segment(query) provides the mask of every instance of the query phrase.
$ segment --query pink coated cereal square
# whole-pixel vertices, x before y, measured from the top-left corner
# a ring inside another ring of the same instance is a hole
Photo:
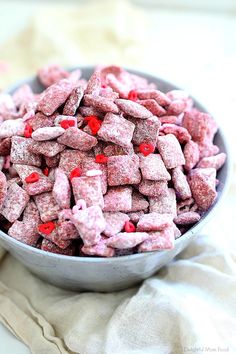
[[[136,246],[147,239],[149,235],[145,232],[129,232],[131,233],[121,232],[123,233],[119,233],[114,236],[110,237],[107,242],[107,246],[108,246],[119,249],[126,249],[131,248]]]
[[[80,104],[83,97],[84,92],[84,88],[81,86],[79,86],[74,88],[70,95],[65,103],[63,110],[63,114],[65,115],[74,116]]]
[[[143,178],[146,179],[156,181],[167,181],[171,179],[171,177],[165,166],[163,161],[160,155],[158,154],[149,154],[148,156],[144,156],[140,154],[139,156],[140,160],[140,167],[142,174]]]
[[[103,118],[105,113],[98,110],[93,107],[85,106],[80,106],[78,111],[79,111],[80,114],[84,117],[91,116],[95,116],[99,118]]]
[[[99,175],[95,176],[88,176],[76,177],[72,179],[72,185],[74,197],[76,202],[81,199],[85,200],[86,204],[88,207],[96,205],[100,206],[102,209],[104,206],[104,202],[103,198],[101,181],[101,177],[102,176]]]
[[[41,247],[41,250],[48,252],[53,253],[70,256],[73,256],[75,252],[75,247],[71,243],[66,249],[62,249],[57,246],[52,242],[46,239],[43,239]]]
[[[65,131],[63,128],[58,126],[59,127],[54,126],[56,127],[45,127],[36,129],[32,134],[32,139],[38,141],[46,141],[55,139],[62,135]]]
[[[98,132],[98,136],[104,140],[110,142],[112,142],[123,147],[130,147],[133,134],[135,127],[135,125],[121,116],[110,113],[107,113],[101,126],[101,127]]]
[[[82,152],[78,150],[69,150],[67,149],[62,152],[61,151],[60,157],[59,168],[63,170],[66,174],[68,176],[69,176],[71,171],[77,167],[82,168],[82,162],[86,155]]]
[[[149,233],[149,238],[140,245],[138,251],[141,252],[153,251],[158,250],[173,249],[174,247],[175,236],[174,235],[174,231],[172,227],[169,227],[164,230],[160,231],[152,232]]]
[[[117,79],[115,75],[111,74],[108,74],[106,77],[106,81],[110,88],[111,87],[117,94],[118,92],[118,97],[123,98],[127,98],[129,93],[130,89],[129,87]]]
[[[137,231],[159,231],[164,229],[172,225],[172,219],[171,214],[164,214],[153,212],[152,213],[146,214],[140,217],[140,218],[137,224]]]
[[[205,157],[201,159],[197,165],[198,168],[214,168],[217,170],[221,168],[225,162],[226,158],[226,154],[225,153],[221,153],[214,156]]]
[[[136,224],[139,220],[142,215],[144,215],[144,211],[142,210],[138,211],[132,212],[127,213],[128,217],[129,217],[130,221]]]
[[[70,220],[62,221],[58,223],[57,227],[57,231],[59,239],[64,240],[68,240],[77,239],[79,238],[79,234],[78,231],[74,225]]]
[[[111,156],[126,155],[130,155],[134,154],[134,150],[132,145],[129,145],[131,146],[126,148],[118,145],[112,144],[110,145],[106,145],[108,146],[104,147],[103,152],[107,157]],[[102,153],[101,151],[100,153]]]
[[[191,189],[194,200],[201,210],[207,210],[214,202],[216,200],[217,194],[215,187],[216,171],[214,168],[197,168],[193,170],[192,169],[188,177],[188,181]]]
[[[154,99],[159,105],[164,106],[168,106],[171,102],[170,98],[164,93],[158,90],[154,89],[150,89],[146,88],[148,89],[143,89],[137,90],[137,95],[140,100]]]
[[[101,179],[102,194],[106,194],[107,190],[107,165],[105,164],[100,164],[95,162],[95,158],[91,157],[87,157],[83,159],[82,164],[82,170],[83,174],[87,174],[85,173],[91,170],[98,170],[102,172]]]
[[[97,139],[94,137],[84,132],[76,127],[72,127],[68,129],[67,129],[63,135],[62,135],[57,139],[58,143],[63,144],[70,147],[74,149],[77,149],[83,151],[87,151],[93,148],[97,143]]]
[[[176,201],[176,194],[174,189],[170,188],[168,188],[167,193],[166,195],[160,195],[155,197],[151,197],[149,198],[150,208],[150,212],[155,212],[165,214],[163,213],[167,213],[175,215],[177,214]]]
[[[170,115],[178,115],[182,113],[186,109],[187,105],[187,104],[186,100],[180,99],[174,99],[170,104],[168,107],[167,114]]]
[[[157,196],[162,195],[166,195],[168,192],[168,186],[166,181],[156,181],[146,180],[142,180],[138,187],[140,193],[146,196],[156,197]]]
[[[108,170],[108,182],[109,186],[116,186],[130,184],[136,184],[140,183],[141,179],[141,175],[139,169],[139,157],[136,155],[123,155],[119,156],[112,156],[108,158],[107,166]]]
[[[185,144],[187,142],[191,140],[191,136],[186,128],[179,126],[175,124],[163,124],[161,127],[160,131],[163,132],[165,133],[163,134],[171,134],[175,135],[178,140],[181,144]]]
[[[35,114],[35,117],[29,120],[28,123],[32,128],[34,130],[36,130],[40,128],[46,127],[50,127],[54,126],[54,121],[57,115],[58,114],[54,114],[50,116],[47,116],[45,115],[41,112],[39,112]]]
[[[16,220],[12,225],[8,231],[8,235],[19,241],[31,246],[36,246],[37,243],[40,236],[35,225],[31,223],[27,223],[20,221]]]
[[[184,200],[190,198],[191,198],[192,194],[187,179],[185,175],[182,171],[180,167],[177,167],[173,169],[172,174],[172,179],[174,187],[180,199]]]
[[[61,209],[68,209],[70,208],[71,196],[71,190],[69,181],[66,175],[62,170],[58,168],[55,172],[55,181],[52,192],[54,198]]]
[[[118,113],[119,111],[119,110],[116,104],[112,100],[105,97],[92,95],[93,94],[86,94],[83,99],[84,105],[89,106],[91,106],[98,110],[106,113],[109,112],[114,113]]]
[[[95,70],[94,72],[89,79],[87,83],[87,86],[85,90],[85,94],[89,94],[98,95],[100,91],[102,83],[101,82],[101,76],[100,72]]]
[[[48,116],[52,115],[67,99],[68,97],[71,93],[73,89],[74,88],[73,83],[66,79],[64,79],[48,87],[40,96],[40,98],[37,106],[37,110],[43,113]]]
[[[71,245],[71,240],[65,240],[61,239],[58,233],[57,228],[55,228],[51,233],[46,235],[42,233],[39,232],[39,234],[48,240],[52,242],[58,247],[62,249],[65,249]]]
[[[87,208],[83,210],[76,210],[71,218],[71,222],[72,221],[76,227],[84,243],[84,246],[92,246],[98,243],[101,239],[101,233],[104,231],[106,224],[102,211],[100,207],[95,205]]]
[[[9,137],[10,139],[10,137],[18,135],[18,136],[22,136],[24,135],[25,123],[21,120],[23,119],[16,119],[12,120],[10,119],[2,122],[0,126],[0,139],[3,139]]]
[[[174,220],[175,224],[180,225],[186,225],[193,224],[199,221],[200,220],[200,216],[197,212],[191,211],[187,212],[185,212],[180,214],[177,216],[176,216]]]
[[[108,237],[110,237],[122,231],[123,227],[124,229],[125,222],[129,220],[129,218],[126,214],[119,212],[106,212],[105,211],[104,216],[106,222],[106,226],[104,231],[102,232]]]
[[[153,99],[148,99],[144,100],[139,100],[138,103],[147,109],[151,112],[153,116],[162,117],[160,116],[166,115],[166,110],[161,106]]]
[[[83,246],[81,250],[85,255],[93,256],[108,257],[113,257],[115,254],[115,250],[112,248],[107,246],[107,240],[106,238],[102,238],[96,245],[90,246]]]
[[[0,94],[0,118],[3,120],[8,120],[12,118],[13,118],[14,114],[16,114],[16,109],[15,104],[12,98],[9,94],[1,93]]]
[[[26,206],[29,201],[30,198],[27,192],[16,183],[12,183],[9,187],[7,191],[7,194],[2,207],[1,212],[1,213],[8,221],[13,222],[17,220],[21,215]]]
[[[53,157],[57,155],[57,154],[61,152],[65,149],[65,145],[59,144],[58,142],[54,141],[43,141],[41,142],[32,140],[30,144],[29,145],[29,150],[35,154],[41,155],[41,154],[47,157]]]
[[[47,193],[42,193],[33,197],[39,211],[41,220],[45,223],[53,220],[57,219],[60,209],[53,196],[51,192],[45,192]]]
[[[166,167],[168,169],[174,168],[180,165],[184,165],[185,163],[185,159],[181,149],[181,147],[176,137],[172,134],[168,134],[164,136],[159,136],[157,140],[157,147],[160,153]]]
[[[60,157],[60,153],[52,157],[46,157],[45,155],[45,162],[48,167],[53,168],[58,166],[59,165]]]
[[[45,192],[51,191],[53,187],[53,185],[49,178],[45,176],[39,168],[32,166],[16,164],[14,165],[13,165],[20,177],[23,183],[23,186],[29,195],[36,195]],[[39,177],[39,181],[32,183],[26,183],[25,178],[34,172],[38,173]]]
[[[10,155],[11,147],[11,138],[4,138],[4,139],[0,141],[0,156],[5,156]]]
[[[132,207],[132,188],[130,187],[123,186],[121,187],[113,187],[109,188],[107,193],[104,197],[104,208],[103,210],[107,212],[115,212],[122,211],[124,212],[131,211]]]
[[[215,155],[219,153],[219,148],[218,146],[213,144],[210,140],[207,140],[203,142],[198,142],[199,154],[199,158],[201,159],[205,157],[209,157]]]
[[[11,155],[11,161],[12,163],[21,164],[27,164],[35,166],[41,166],[41,157],[29,151],[29,147],[32,143],[32,139],[23,138],[23,137],[14,136],[13,138],[12,136]]]
[[[23,84],[13,93],[12,97],[16,107],[19,108],[20,106],[29,102],[31,102],[34,100],[34,96],[33,92],[31,88],[28,84]]]
[[[142,143],[146,143],[151,144],[155,146],[156,144],[160,126],[160,122],[158,118],[154,116],[151,117],[144,120],[138,120],[138,118],[135,122],[135,128],[132,140],[134,144],[139,145]]]
[[[150,111],[140,104],[133,101],[122,99],[116,99],[115,102],[121,111],[127,115],[136,118],[145,119],[150,117],[154,115],[150,112]]]
[[[33,200],[30,200],[27,205],[24,211],[23,216],[23,222],[27,224],[28,223],[34,224],[37,227],[40,222],[40,215],[37,207]]]
[[[195,167],[199,160],[199,148],[197,143],[191,140],[185,144],[183,151],[185,159],[185,164],[184,166],[187,171],[188,171]]]
[[[131,211],[133,212],[142,210],[146,210],[149,206],[149,205],[148,201],[144,198],[142,194],[141,194],[137,191],[134,190],[132,196],[132,206]]]
[[[43,67],[38,70],[38,77],[40,82],[46,87],[48,87],[54,84],[63,79],[64,79],[68,78],[69,74],[70,73],[60,66],[56,64],[49,64]]]

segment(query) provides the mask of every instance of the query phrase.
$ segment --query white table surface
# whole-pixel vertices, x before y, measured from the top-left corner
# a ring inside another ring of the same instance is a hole
[[[212,110],[222,114],[222,108],[214,98],[212,91],[215,84],[213,82],[217,75],[219,81],[224,85],[228,83],[225,77],[230,74],[230,66],[235,67],[236,52],[236,48],[231,46],[231,42],[230,34],[236,31],[236,22],[234,16],[224,15],[219,13],[214,16],[211,12],[204,14],[201,18],[201,14],[197,13],[183,11],[178,13],[170,10],[166,11],[152,11],[153,28],[158,31],[164,25],[167,40],[171,39],[174,34],[169,31],[166,23],[170,21],[177,24],[179,33],[185,36],[187,27],[191,31],[193,37],[199,31],[203,31],[205,44],[206,53],[203,51],[203,57],[208,55],[207,61],[203,58],[202,65],[198,66],[198,70],[193,76],[189,75],[190,65],[188,68],[184,62],[182,68],[185,72],[185,78],[181,83],[178,76],[174,77],[174,81],[180,84],[203,101],[203,103],[207,102],[211,106]],[[23,28],[26,22],[37,8],[36,4],[28,2],[14,2],[14,12],[12,12],[13,2],[1,3],[1,17],[0,44]],[[0,323],[0,354],[26,354],[30,353],[29,349],[17,339]],[[163,72],[165,77],[169,78],[172,74],[168,69],[174,61],[171,59],[164,62],[159,61],[159,66],[160,72]],[[228,100],[233,102],[235,98],[235,88],[233,94],[233,86],[229,88],[231,95]],[[204,76],[209,85],[204,88],[201,87],[201,80]],[[181,72],[181,63],[176,56],[178,65]],[[224,74],[219,70],[222,65],[224,66]],[[173,42],[173,51],[177,48]],[[201,19],[198,27],[198,18]],[[154,26],[156,21],[158,21],[158,25]],[[185,48],[180,43],[181,49]],[[211,41],[213,37],[216,41]],[[208,45],[211,47],[209,52]],[[229,101],[227,105],[229,110]],[[234,40],[236,36],[232,36]]]

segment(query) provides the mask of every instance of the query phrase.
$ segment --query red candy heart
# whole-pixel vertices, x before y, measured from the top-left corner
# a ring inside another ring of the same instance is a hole
[[[31,126],[28,124],[25,125],[24,134],[25,138],[30,138],[32,135],[33,130]]]
[[[96,154],[95,161],[97,163],[103,164],[107,163],[108,159],[108,157],[103,154],[98,154],[97,156]]]
[[[138,96],[137,98],[137,92],[135,90],[131,90],[128,95],[128,100],[135,101],[137,101]]]
[[[139,146],[139,151],[145,156],[147,156],[155,151],[155,148],[152,144],[142,143]]]
[[[54,222],[47,222],[49,223],[40,224],[38,227],[39,232],[45,234],[45,235],[49,235],[55,228],[55,226]]]
[[[134,232],[136,231],[136,227],[135,226],[132,222],[128,221],[126,221],[125,224],[124,228],[125,232],[129,233]]]
[[[81,169],[77,167],[78,168],[73,169],[70,174],[70,180],[71,180],[75,177],[80,177],[82,173]]]
[[[25,182],[28,183],[33,183],[38,181],[39,179],[40,178],[38,173],[36,172],[31,173],[30,175],[25,178]]]
[[[75,125],[75,121],[73,120],[62,120],[60,123],[61,127],[65,129],[67,129],[71,127],[74,127]]]

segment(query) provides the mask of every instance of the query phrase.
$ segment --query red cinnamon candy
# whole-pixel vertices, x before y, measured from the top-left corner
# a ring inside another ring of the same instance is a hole
[[[31,173],[29,176],[28,175],[25,179],[25,182],[28,183],[33,183],[39,181],[40,178],[38,173],[36,172]]]
[[[24,133],[24,137],[27,138],[31,138],[33,131],[32,127],[28,124],[25,125]]]
[[[55,228],[56,227],[54,222],[46,222],[48,223],[40,224],[38,227],[38,231],[39,229],[40,233],[47,235],[49,235]]]
[[[141,143],[139,146],[139,151],[145,156],[147,156],[155,151],[155,146],[151,145],[153,144]]]
[[[71,180],[75,177],[80,177],[82,173],[81,169],[78,167],[77,167],[73,169],[70,174],[70,180]]]
[[[136,231],[136,227],[135,226],[132,222],[128,221],[126,221],[125,224],[124,228],[125,232],[130,233],[130,232],[134,232]]]
[[[62,120],[60,123],[60,126],[64,129],[68,129],[68,128],[76,126],[75,125],[75,121],[73,120],[69,120],[70,119],[66,120]]]

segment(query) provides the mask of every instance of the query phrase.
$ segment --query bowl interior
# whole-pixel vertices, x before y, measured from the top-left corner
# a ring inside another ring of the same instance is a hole
[[[217,175],[219,182],[217,189],[218,195],[216,202],[211,207],[203,216],[200,221],[191,228],[184,234],[176,240],[176,245],[182,242],[183,240],[192,236],[203,226],[208,222],[208,220],[212,215],[214,210],[219,203],[228,188],[231,163],[229,157],[229,150],[221,129],[219,129],[213,142],[220,147],[220,152],[225,152],[228,157],[226,162]],[[85,260],[93,262],[95,261],[104,262],[114,262],[114,260],[119,260],[132,257],[133,258],[145,257],[149,254],[157,251],[147,253],[137,254],[107,259],[96,257],[75,257],[59,255],[46,252],[32,247],[22,243],[12,238],[2,231],[0,229],[0,236],[6,243],[10,243],[16,247],[27,249],[33,253],[39,253],[47,255],[51,257],[77,262]],[[133,70],[128,70],[135,74],[141,75],[149,81],[157,84],[158,89],[165,92],[175,89],[179,89],[180,88],[164,80],[149,74],[144,73]],[[7,90],[8,93],[13,93],[18,87],[24,83],[26,83],[30,85],[34,93],[40,93],[44,88],[36,77],[21,81]],[[90,77],[95,67],[82,67],[82,76],[87,79]],[[194,99],[195,107],[204,112],[208,111],[198,102]],[[160,251],[164,253],[169,251]]]

